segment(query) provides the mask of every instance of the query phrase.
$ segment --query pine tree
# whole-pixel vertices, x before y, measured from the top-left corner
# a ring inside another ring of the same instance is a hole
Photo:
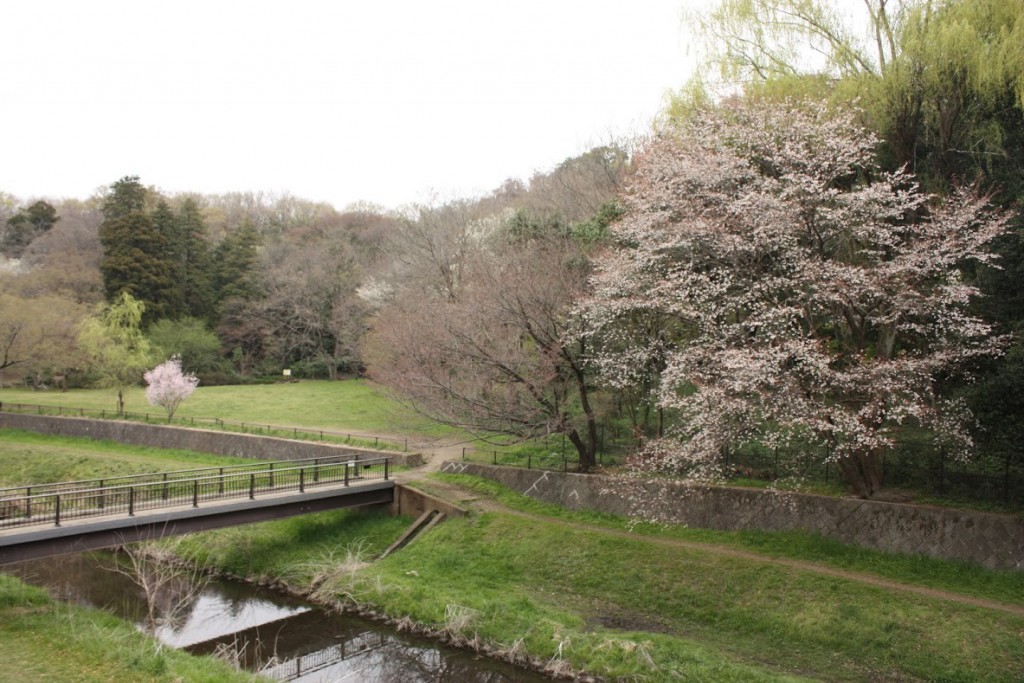
[[[255,229],[249,223],[245,223],[222,241],[215,250],[215,260],[217,267],[213,280],[216,301],[219,305],[231,298],[251,299],[256,295],[256,286],[252,274],[257,262],[259,237]]]
[[[146,313],[144,320],[146,324],[167,315],[166,293],[173,285],[173,271],[167,256],[167,241],[146,209],[149,191],[140,184],[138,176],[127,176],[112,185],[103,205],[104,219],[100,226],[99,235],[104,252],[100,267],[107,301],[114,302],[121,293],[129,293],[144,304]]]
[[[211,318],[215,303],[212,279],[212,261],[205,222],[199,207],[195,200],[188,198],[182,205],[177,218],[182,247],[178,255],[180,259],[180,276],[178,280],[183,286],[183,297],[186,314],[196,318],[205,319]]]
[[[154,293],[155,301],[149,305],[162,308],[162,318],[177,319],[187,314],[185,302],[185,270],[184,265],[186,248],[185,241],[179,219],[164,199],[160,199],[152,213],[152,219],[154,227],[164,240],[165,246],[161,254],[162,258],[166,261],[170,276],[167,281],[167,287]]]

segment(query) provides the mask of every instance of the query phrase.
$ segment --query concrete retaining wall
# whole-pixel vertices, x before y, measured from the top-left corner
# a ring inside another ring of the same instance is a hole
[[[30,415],[0,412],[0,428],[16,428],[47,434],[112,440],[120,443],[165,448],[185,449],[224,455],[273,460],[288,460],[347,455],[368,458],[389,455],[396,465],[418,466],[422,464],[422,456],[417,453],[385,452],[327,443],[296,440],[219,431],[186,428],[112,420],[98,420],[83,418]]]
[[[970,562],[992,569],[1024,569],[1024,520],[1019,515],[999,514],[804,494],[779,494],[752,489],[721,487],[697,488],[674,484],[630,482],[627,488],[613,478],[466,463],[447,462],[441,471],[469,474],[490,479],[537,499],[572,509],[583,508],[625,515],[631,512],[630,499],[640,497],[674,523],[719,530],[757,529],[762,530],[804,530],[853,545],[899,553],[916,554]]]
[[[450,517],[461,517],[466,515],[467,511],[447,501],[435,497],[418,490],[400,484],[395,486],[394,493],[394,501],[391,505],[392,514],[418,517],[428,510],[437,510]]]

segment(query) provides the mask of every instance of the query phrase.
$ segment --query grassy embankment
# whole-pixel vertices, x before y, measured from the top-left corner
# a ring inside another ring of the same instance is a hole
[[[1011,681],[1024,679],[1024,615],[880,584],[881,580],[947,591],[956,595],[1024,607],[1024,574],[989,572],[952,563],[852,549],[801,534],[720,533],[686,529],[642,527],[627,535],[625,520],[603,515],[569,512],[532,501],[485,482],[459,478],[450,480],[511,509],[451,521],[391,558],[362,569],[350,560],[373,554],[398,532],[404,522],[353,513],[335,519],[313,516],[192,536],[193,551],[225,571],[254,577],[283,578],[296,588],[317,589],[321,595],[348,597],[468,640],[477,636],[507,650],[555,667],[570,666],[612,676],[635,676],[653,680],[782,680],[801,677],[820,680],[904,680]],[[842,577],[778,560],[782,559],[864,573],[867,577]],[[71,457],[72,440],[65,440],[63,458]],[[43,633],[37,639],[45,644],[53,635]]]
[[[362,380],[351,380],[343,382],[307,381],[262,385],[199,387],[181,406],[175,414],[175,422],[215,418],[258,425],[286,426],[359,435],[438,437],[449,435],[450,430],[431,422],[388,399],[370,383]],[[116,409],[116,392],[102,389],[76,389],[65,392],[16,389],[0,389],[0,402],[50,406],[61,406],[113,413]],[[140,414],[148,413],[155,423],[166,418],[161,408],[148,405],[144,389],[138,388],[126,393],[126,412]]]
[[[272,559],[266,552],[289,540],[262,532],[243,538],[239,529],[192,536],[192,550],[209,563],[241,575],[281,577],[294,587],[367,605],[398,619],[406,618],[463,641],[483,640],[502,650],[555,669],[572,667],[612,677],[634,677],[638,680],[894,680],[1017,681],[1024,677],[1024,574],[981,570],[954,563],[853,549],[799,534],[741,534],[646,527],[629,534],[626,520],[605,515],[568,512],[527,499],[486,481],[441,477],[510,508],[449,521],[398,554],[361,569],[343,562],[344,547],[315,542],[316,533],[297,526],[289,532],[308,536]],[[948,591],[954,595],[933,595],[914,587]],[[865,576],[837,576],[832,567]],[[1008,604],[1010,611],[975,601]]]
[[[110,681],[197,682],[219,683],[253,681],[255,676],[234,671],[228,664],[204,657],[196,657],[168,648],[161,648],[129,624],[104,612],[56,602],[43,591],[27,585],[8,575],[0,574],[0,642],[3,646],[3,655],[0,659],[0,681],[74,681],[82,683],[106,683]]]

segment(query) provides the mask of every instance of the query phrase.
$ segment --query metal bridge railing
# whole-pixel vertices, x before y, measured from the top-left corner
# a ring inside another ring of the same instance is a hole
[[[93,488],[74,488],[48,493],[0,498],[0,529],[45,524],[60,526],[67,520],[110,515],[132,516],[141,511],[186,506],[199,507],[200,503],[228,499],[254,499],[259,496],[291,491],[304,492],[311,488],[376,480],[389,480],[390,458],[307,463],[272,469],[264,468],[209,474],[184,478],[138,482]]]
[[[114,486],[155,482],[166,482],[179,479],[191,479],[196,477],[228,474],[238,471],[251,471],[270,470],[313,464],[323,464],[352,461],[355,457],[350,454],[324,457],[257,463],[246,463],[228,466],[216,466],[150,473],[114,476],[101,478],[0,488],[0,507],[6,498],[55,493],[68,493],[81,489],[94,489]]]

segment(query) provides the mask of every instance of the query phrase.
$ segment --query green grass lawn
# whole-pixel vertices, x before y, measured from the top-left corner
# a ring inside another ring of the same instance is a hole
[[[1008,605],[1024,606],[1024,574],[989,571],[956,563],[859,550],[803,534],[731,533],[642,525],[627,534],[628,520],[610,515],[570,511],[533,501],[485,480],[438,475],[442,484],[463,486],[474,497],[492,499],[512,511],[492,511],[446,522],[398,553],[374,564],[365,564],[402,531],[408,521],[376,513],[340,511],[192,535],[178,546],[189,557],[233,573],[286,582],[327,599],[346,599],[373,606],[396,618],[406,617],[465,640],[479,637],[496,646],[554,667],[565,666],[623,680],[775,681],[784,680],[859,681],[1024,681],[1024,616],[1007,611],[780,563],[776,559],[797,560]],[[41,662],[40,676],[67,681],[66,669],[90,672],[80,680],[134,679],[173,680],[173,661],[149,656],[153,644],[141,639],[115,650],[107,625],[86,625],[66,607],[54,606],[4,578],[0,585],[0,637],[11,662],[32,662],[49,642],[60,642],[70,663]],[[134,471],[198,466],[233,461],[229,458],[0,430],[0,480],[13,472],[61,472],[75,478]],[[179,675],[182,680],[229,680],[197,674]],[[70,634],[56,634],[62,623],[70,625]],[[754,556],[741,556],[721,549],[740,549]]]
[[[26,431],[5,429],[0,431],[0,486],[16,486],[24,484],[82,480],[111,476],[197,468],[219,465],[251,464],[253,459],[222,456],[185,450],[175,450],[126,445],[111,441],[95,441],[84,438],[48,436]]]
[[[298,382],[273,384],[200,387],[181,406],[174,417],[216,418],[235,421],[384,435],[422,434],[440,436],[445,430],[393,401],[370,383],[363,380],[327,381],[305,380]],[[0,402],[53,406],[64,406],[97,410],[116,411],[116,394],[113,390],[79,389],[62,392],[19,389],[0,389]],[[162,409],[148,405],[143,387],[128,391],[125,409],[131,412],[151,413],[155,419],[164,414]]]
[[[564,656],[571,664],[606,676],[656,680],[757,680],[788,676],[831,681],[895,680],[1018,681],[1024,676],[1024,617],[861,584],[818,574],[715,553],[654,543],[641,536],[606,535],[557,521],[544,521],[490,512],[476,519],[451,520],[430,535],[365,572],[367,586],[382,586],[369,597],[387,612],[443,627],[451,620],[452,606],[471,616],[459,631],[509,646],[519,639],[542,660]]]

